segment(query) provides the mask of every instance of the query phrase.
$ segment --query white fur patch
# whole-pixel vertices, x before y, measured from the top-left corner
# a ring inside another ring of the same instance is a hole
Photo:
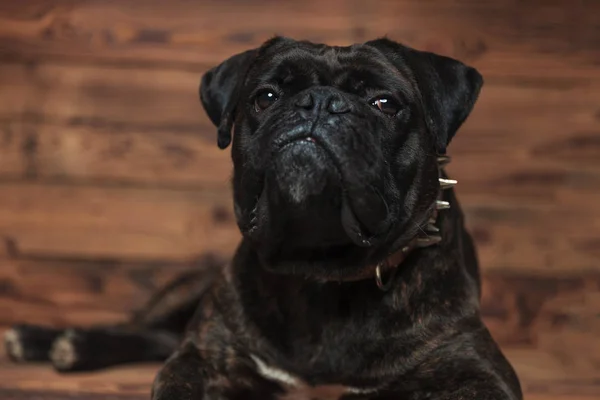
[[[293,387],[299,387],[305,385],[299,378],[281,369],[272,367],[263,362],[261,359],[254,355],[249,355],[255,363],[258,371],[261,376],[267,379],[278,382],[285,385]],[[345,392],[349,394],[368,394],[377,392],[378,388],[367,388],[345,387]]]
[[[24,353],[19,334],[16,330],[10,329],[5,332],[4,338],[7,349],[10,353],[12,357],[13,357],[17,360],[22,360]]]
[[[297,378],[285,371],[280,369],[271,367],[266,364],[259,358],[252,354],[251,357],[256,364],[259,372],[264,378],[275,381],[291,386],[299,386],[301,381]]]

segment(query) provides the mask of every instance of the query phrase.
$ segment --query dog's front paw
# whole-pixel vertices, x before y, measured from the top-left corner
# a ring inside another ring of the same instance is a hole
[[[62,372],[78,370],[84,368],[87,362],[91,358],[91,354],[94,350],[90,346],[89,341],[83,331],[76,329],[68,329],[53,342],[49,356],[52,363],[56,370]]]
[[[17,325],[5,332],[4,337],[4,343],[8,357],[15,362],[19,362],[48,361],[49,357],[48,353],[56,337],[62,332],[56,329],[30,325]]]

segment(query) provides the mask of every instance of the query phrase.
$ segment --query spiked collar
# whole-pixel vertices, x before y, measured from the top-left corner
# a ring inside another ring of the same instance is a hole
[[[442,192],[455,186],[458,181],[445,178],[443,174],[443,167],[450,162],[450,157],[445,155],[437,156],[439,187],[438,196],[436,200],[435,207],[428,221],[426,228],[406,244],[389,255],[382,261],[366,269],[365,273],[347,280],[360,280],[372,277],[374,272],[375,283],[383,292],[391,289],[397,269],[413,250],[438,244],[442,240],[439,227],[436,224],[439,211],[445,210],[450,208],[450,203],[446,201],[442,200]],[[387,278],[383,277],[388,274]]]

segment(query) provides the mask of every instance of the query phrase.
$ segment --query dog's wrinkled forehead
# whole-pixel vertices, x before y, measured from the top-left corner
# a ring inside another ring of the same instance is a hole
[[[311,86],[329,86],[336,87],[343,91],[363,96],[367,95],[369,91],[396,91],[401,95],[411,98],[415,96],[416,87],[409,68],[399,68],[391,63],[387,57],[375,48],[362,44],[343,47],[280,39],[266,44],[259,51],[247,77],[246,83],[252,86],[271,84],[289,88],[292,92],[301,90]]]

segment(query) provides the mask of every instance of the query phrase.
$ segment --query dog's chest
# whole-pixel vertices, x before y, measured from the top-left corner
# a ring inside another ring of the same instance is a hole
[[[278,400],[311,400],[315,399],[322,400],[337,400],[342,398],[347,395],[368,394],[377,392],[377,387],[358,387],[349,385],[335,384],[323,384],[311,385],[292,373],[275,366],[268,364],[259,357],[255,355],[251,355],[252,360],[254,361],[257,372],[265,379],[279,383],[284,388],[285,393],[280,396]]]

